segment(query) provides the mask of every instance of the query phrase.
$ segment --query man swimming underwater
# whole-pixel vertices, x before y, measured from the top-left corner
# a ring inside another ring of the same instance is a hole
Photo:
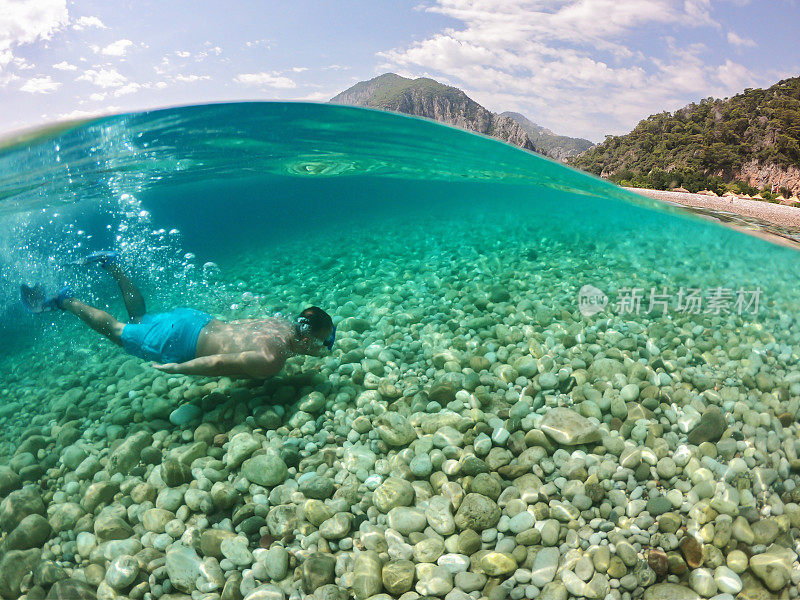
[[[290,356],[301,354],[319,356],[324,348],[332,349],[336,329],[329,315],[318,307],[308,307],[293,321],[278,317],[224,322],[196,309],[179,308],[167,313],[150,314],[146,312],[144,299],[138,289],[120,267],[115,252],[95,252],[81,264],[98,264],[113,276],[120,288],[129,317],[129,323],[122,323],[106,312],[81,302],[70,288],[65,287],[55,296],[47,299],[40,283],[32,287],[21,285],[21,299],[30,312],[38,313],[59,309],[72,313],[94,330],[119,345],[130,354],[153,362],[153,367],[166,373],[211,376],[266,378],[276,375]]]

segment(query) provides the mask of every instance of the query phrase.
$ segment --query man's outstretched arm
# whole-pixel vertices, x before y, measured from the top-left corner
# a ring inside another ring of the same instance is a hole
[[[209,376],[221,376],[259,378],[267,378],[275,375],[282,369],[284,362],[260,352],[249,351],[240,353],[210,355],[197,358],[181,363],[173,363],[159,364],[153,363],[153,367],[166,373]]]

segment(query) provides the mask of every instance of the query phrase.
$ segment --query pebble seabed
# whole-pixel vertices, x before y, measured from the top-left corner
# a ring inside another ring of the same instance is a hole
[[[386,225],[380,242],[365,233],[343,248],[337,240],[319,241],[320,256],[336,254],[336,261],[315,261],[299,245],[286,251],[303,259],[289,265],[269,255],[244,257],[230,283],[242,298],[224,316],[259,315],[277,302],[261,289],[281,289],[281,302],[302,306],[320,285],[335,309],[340,334],[333,353],[326,358],[292,358],[283,375],[267,382],[166,376],[59,317],[55,326],[79,339],[68,347],[53,339],[45,361],[42,349],[4,360],[0,410],[0,533],[0,598],[222,600],[445,598],[451,600],[508,598],[646,600],[795,598],[799,596],[800,470],[798,338],[796,276],[727,246],[685,236],[683,247],[666,247],[631,224],[614,243],[600,244],[523,227],[516,219],[495,222],[464,226],[458,234],[444,221],[421,223],[416,233]],[[709,282],[725,254],[725,273],[756,278],[768,299],[759,320],[737,315],[687,314],[582,317],[576,308],[576,282],[613,281],[619,286],[683,281],[687,252]],[[454,241],[450,251],[430,241],[445,236]]]

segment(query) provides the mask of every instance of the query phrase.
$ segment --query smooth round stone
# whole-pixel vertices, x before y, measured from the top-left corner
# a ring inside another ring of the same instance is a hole
[[[656,517],[661,515],[671,510],[672,506],[671,502],[664,496],[658,496],[648,500],[645,508],[651,516]]]
[[[467,572],[460,572],[455,575],[454,582],[456,587],[463,592],[469,593],[480,590],[485,586],[487,579],[486,575],[481,573]]]
[[[540,375],[538,381],[542,389],[547,390],[553,389],[557,387],[559,382],[558,377],[555,373],[549,372],[545,372]]]
[[[301,575],[304,587],[308,592],[313,592],[318,588],[324,585],[332,584],[335,580],[335,567],[336,561],[334,557],[328,554],[314,553],[304,561]]]
[[[760,579],[761,579],[768,589],[774,592],[780,591],[789,581],[791,564],[795,558],[794,552],[788,549],[781,549],[774,546],[767,552],[753,555],[750,560],[750,570]]]
[[[692,589],[683,585],[671,583],[658,583],[646,589],[644,593],[643,600],[699,600],[700,596]]]
[[[620,391],[620,396],[624,401],[628,402],[632,402],[639,398],[639,389],[638,385],[630,383],[624,386]]]
[[[113,560],[106,571],[105,578],[106,583],[112,588],[118,590],[124,589],[131,585],[139,573],[139,563],[134,557],[127,555],[122,555]]]
[[[754,536],[754,541],[756,545],[769,545],[776,539],[780,531],[777,521],[773,519],[761,519],[761,520],[754,522],[751,526]]]
[[[103,545],[103,555],[108,561],[112,561],[118,557],[124,555],[134,556],[142,550],[142,544],[138,539],[134,538],[123,540],[117,540],[108,542]]]
[[[390,526],[404,535],[408,535],[412,532],[421,532],[427,524],[427,519],[424,512],[420,509],[412,507],[396,507],[388,512],[388,521]]]
[[[476,531],[484,531],[495,527],[500,519],[501,511],[497,504],[491,498],[475,493],[469,493],[464,498],[455,516],[455,523],[459,529],[472,529]]]
[[[424,595],[437,596],[444,596],[453,589],[453,575],[445,568],[427,564],[423,564],[416,567],[416,577],[418,582],[415,588],[417,592]]]
[[[352,585],[355,596],[359,600],[363,600],[380,592],[382,585],[382,566],[381,561],[377,553],[372,551],[366,551],[360,553],[355,559],[353,563],[353,572]]]
[[[409,464],[409,468],[414,476],[421,478],[427,477],[433,472],[433,466],[430,457],[426,454],[425,454],[414,457]]]
[[[195,404],[187,403],[172,411],[169,416],[169,421],[176,426],[184,426],[196,419],[199,418],[202,413],[202,409]]]
[[[196,581],[201,574],[202,561],[193,549],[186,546],[175,544],[166,552],[166,571],[169,578],[175,588],[184,592],[189,593],[195,590]]]
[[[157,534],[164,533],[167,522],[168,523],[176,517],[172,512],[158,508],[153,508],[144,512],[142,519],[142,523],[145,529],[146,530]]]
[[[445,568],[455,575],[457,573],[467,571],[470,565],[470,558],[464,555],[451,553],[441,555],[436,561],[437,565]]]
[[[226,464],[231,468],[236,468],[257,449],[259,448],[259,443],[248,433],[242,432],[233,436],[228,443],[228,447],[225,459]]]
[[[591,421],[571,409],[563,407],[549,409],[540,425],[540,429],[555,442],[568,446],[598,442],[601,438],[601,432]]]
[[[415,562],[420,563],[435,563],[443,554],[445,549],[444,544],[441,540],[435,537],[431,537],[423,540],[414,545],[413,550],[413,554]]]
[[[546,584],[552,581],[555,576],[560,560],[560,553],[558,548],[550,547],[546,547],[536,553],[531,571],[531,582],[540,589]]]
[[[728,567],[720,566],[714,570],[714,579],[720,592],[734,594],[738,594],[742,588],[742,582],[738,574]]]
[[[749,563],[747,555],[743,552],[739,550],[734,550],[729,553],[726,559],[726,563],[729,568],[736,573],[742,573],[747,570]]]
[[[471,555],[479,550],[481,546],[481,539],[477,532],[470,529],[467,529],[459,534],[457,548],[460,554]]]
[[[755,540],[755,536],[747,520],[743,517],[739,516],[734,521],[732,531],[732,537],[748,545],[752,545]]]
[[[428,523],[432,529],[441,535],[447,536],[453,534],[456,528],[454,518],[450,511],[450,501],[443,496],[433,496],[428,502],[425,513]]]
[[[503,446],[506,442],[510,436],[510,432],[503,427],[499,427],[494,430],[491,437],[492,441],[498,446]]]
[[[576,562],[573,571],[582,581],[588,582],[594,574],[595,570],[592,560],[588,555],[584,555]]]
[[[680,527],[682,523],[681,516],[677,513],[673,512],[668,512],[661,515],[658,519],[659,529],[664,533],[675,533]]]
[[[343,538],[350,532],[351,524],[351,515],[348,513],[339,513],[323,522],[319,527],[319,535],[327,540],[338,540]]]
[[[97,545],[97,541],[95,535],[89,532],[79,532],[76,537],[76,545],[78,554],[82,557],[88,558],[92,551]]]
[[[249,550],[245,541],[238,537],[229,537],[222,540],[220,547],[221,553],[236,566],[250,566],[253,561],[253,557]]]
[[[382,579],[384,587],[389,594],[400,595],[408,591],[412,588],[415,574],[415,565],[411,561],[405,560],[400,560],[387,563],[382,570]]]
[[[514,534],[518,534],[531,528],[535,522],[535,517],[530,513],[526,511],[517,514],[510,519],[508,525],[509,530]]]
[[[702,597],[709,598],[716,594],[717,590],[717,585],[714,576],[710,570],[705,568],[698,568],[691,571],[688,581],[691,588],[697,592]]]
[[[66,467],[70,470],[75,470],[88,455],[86,451],[82,446],[76,445],[71,445],[64,449],[61,456],[61,460],[65,467]]]
[[[508,575],[514,572],[518,567],[517,561],[509,554],[497,552],[490,552],[481,559],[481,567],[485,573],[491,577],[498,577]]]
[[[659,476],[663,479],[667,480],[671,478],[676,474],[677,470],[677,466],[675,462],[672,458],[668,457],[662,457],[656,465],[656,470]]]
[[[541,529],[541,543],[545,546],[554,546],[558,543],[560,530],[559,522],[553,519],[547,519],[544,523]]]
[[[287,466],[280,457],[272,455],[259,455],[244,461],[241,471],[245,478],[251,482],[266,487],[272,487],[285,481],[287,474]]]
[[[411,483],[398,477],[388,477],[383,483],[376,488],[373,494],[373,505],[380,511],[384,513],[389,513],[393,508],[411,505],[414,499],[415,493],[414,488]]]
[[[286,577],[288,572],[289,560],[289,555],[285,548],[279,545],[275,544],[267,551],[266,557],[264,561],[267,575],[275,581],[279,581]]]

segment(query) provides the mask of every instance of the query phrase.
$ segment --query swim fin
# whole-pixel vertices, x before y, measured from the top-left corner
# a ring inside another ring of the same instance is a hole
[[[56,296],[47,298],[41,283],[37,283],[33,287],[23,284],[21,286],[21,301],[28,311],[35,314],[52,311],[58,309],[63,309],[62,303],[69,298],[73,298],[75,295],[71,288],[67,287],[62,288]]]
[[[93,264],[99,264],[102,268],[106,268],[117,261],[119,254],[115,251],[98,251],[90,254],[86,257],[77,261],[72,262],[71,264],[83,266],[87,266]]]

